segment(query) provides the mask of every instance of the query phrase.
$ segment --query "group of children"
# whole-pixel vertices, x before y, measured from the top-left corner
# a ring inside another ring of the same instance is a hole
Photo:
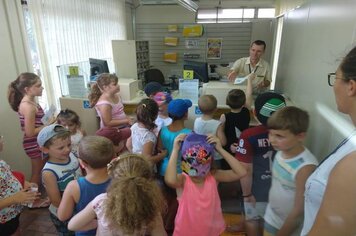
[[[101,120],[100,127],[95,136],[87,136],[80,126],[79,118],[75,112],[67,109],[60,112],[55,123],[38,129],[37,143],[46,162],[40,172],[43,184],[51,203],[49,207],[50,216],[60,235],[76,235],[164,235],[168,234],[181,235],[219,235],[225,230],[225,226],[217,186],[219,182],[241,181],[245,216],[245,229],[249,235],[261,235],[264,223],[264,235],[294,235],[302,224],[304,183],[317,164],[315,157],[302,145],[308,126],[308,113],[296,107],[286,107],[284,97],[271,91],[257,96],[254,105],[254,112],[259,125],[249,128],[252,106],[252,88],[250,79],[248,80],[246,94],[242,90],[232,89],[227,96],[226,103],[232,110],[220,116],[220,120],[215,120],[214,115],[217,109],[217,101],[213,95],[204,95],[199,98],[198,106],[203,115],[195,120],[193,131],[185,127],[184,123],[188,116],[188,110],[192,105],[192,101],[185,99],[173,99],[169,93],[163,92],[161,86],[153,81],[144,87],[148,98],[142,100],[136,107],[136,122],[125,114],[119,92],[118,78],[114,75],[104,73],[98,77],[97,82],[93,85],[89,98],[92,107],[96,109]],[[18,206],[13,203],[25,203],[38,198],[38,194],[30,194],[27,187],[19,186],[11,192],[23,193],[20,201],[18,196],[6,205],[0,204],[2,210],[11,205],[14,210]],[[33,85],[26,87],[26,91],[35,91],[38,81]],[[40,96],[39,88],[30,97]],[[4,197],[14,197],[18,195],[8,194]]]

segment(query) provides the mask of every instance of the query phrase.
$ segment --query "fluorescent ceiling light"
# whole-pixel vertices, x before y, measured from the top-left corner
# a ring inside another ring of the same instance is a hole
[[[177,3],[182,6],[188,10],[195,12],[198,10],[198,5],[194,2],[191,0],[176,0]]]

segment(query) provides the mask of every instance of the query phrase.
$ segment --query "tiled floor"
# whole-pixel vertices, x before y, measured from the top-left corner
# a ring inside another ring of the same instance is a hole
[[[47,208],[40,209],[25,209],[21,215],[20,220],[20,228],[22,236],[53,236],[57,235],[56,230],[49,216],[49,212]],[[224,212],[224,217],[227,225],[232,225],[238,223],[241,219],[239,214],[240,210],[238,198],[238,183],[231,183],[227,184],[219,185],[219,191],[221,196],[223,212]],[[242,236],[246,234],[241,233],[233,233],[225,232],[222,236],[230,236],[235,235]]]
[[[43,208],[39,209],[27,209],[22,212],[20,219],[20,225],[21,235],[24,236],[53,236],[57,235],[56,230],[50,218],[48,208]]]

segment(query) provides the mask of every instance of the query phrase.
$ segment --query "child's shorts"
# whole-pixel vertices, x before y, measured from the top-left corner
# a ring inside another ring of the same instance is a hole
[[[113,142],[114,145],[118,145],[120,142],[121,141],[128,139],[131,135],[131,130],[129,127],[121,128],[108,127],[104,127],[96,131],[96,135],[105,137],[109,139]]]
[[[14,234],[19,226],[19,219],[20,215],[19,213],[16,217],[7,222],[2,224],[0,222],[0,235],[6,236],[10,236],[10,235]]]
[[[67,226],[69,221],[60,221],[56,216],[51,213],[50,212],[50,217],[58,233],[58,235],[63,236],[74,236],[75,234],[75,232],[68,230],[68,228]]]
[[[251,203],[247,202],[243,202],[243,209],[246,221],[247,220],[254,220],[263,219],[266,210],[267,204],[267,202],[256,202],[256,204],[254,207]]]

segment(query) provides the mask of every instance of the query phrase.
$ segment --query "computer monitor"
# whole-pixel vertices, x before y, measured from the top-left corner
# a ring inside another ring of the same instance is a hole
[[[199,79],[199,81],[205,83],[209,82],[208,71],[208,64],[207,62],[191,61],[184,61],[184,67],[183,65],[184,70],[193,70],[194,72],[194,76],[193,74],[194,79]]]
[[[105,60],[90,58],[89,57],[90,71],[90,76],[95,76],[104,73],[109,73],[109,70],[107,61]]]

